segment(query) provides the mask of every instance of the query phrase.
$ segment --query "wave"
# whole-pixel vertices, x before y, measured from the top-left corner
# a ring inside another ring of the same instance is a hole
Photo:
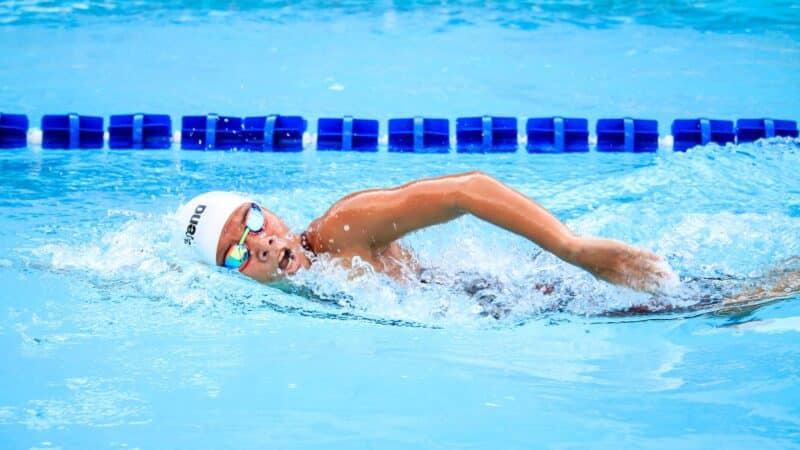
[[[405,239],[429,274],[402,284],[362,267],[366,274],[355,278],[333,260],[322,258],[310,270],[297,275],[290,286],[266,287],[227,271],[195,263],[178,241],[172,214],[153,217],[122,210],[108,212],[126,217],[124,225],[87,244],[55,243],[35,248],[28,267],[66,273],[68,277],[88,283],[101,297],[119,301],[128,298],[144,298],[181,307],[243,313],[267,309],[285,314],[344,320],[353,319],[393,325],[421,326],[513,324],[561,315],[584,317],[642,313],[712,311],[722,307],[722,300],[767,282],[770,270],[796,270],[800,242],[800,141],[780,139],[739,146],[706,146],[683,153],[661,153],[651,164],[586,180],[567,191],[551,186],[542,198],[579,233],[622,239],[658,252],[680,275],[683,285],[669,296],[656,298],[598,281],[587,273],[537,249],[524,240],[469,217],[419,232]],[[531,185],[521,185],[523,193],[533,189]]]

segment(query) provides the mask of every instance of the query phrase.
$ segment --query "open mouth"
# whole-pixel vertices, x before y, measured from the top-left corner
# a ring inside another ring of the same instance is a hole
[[[289,249],[287,248],[282,251],[280,260],[279,261],[278,266],[282,271],[286,271],[287,268],[294,258],[294,253]]]

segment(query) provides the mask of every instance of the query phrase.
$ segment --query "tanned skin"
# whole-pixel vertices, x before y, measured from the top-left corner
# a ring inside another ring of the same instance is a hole
[[[351,194],[336,202],[324,215],[313,221],[306,232],[307,240],[315,255],[330,254],[348,268],[356,255],[377,270],[398,279],[417,270],[415,259],[397,240],[417,230],[450,221],[464,215],[469,214],[526,238],[543,249],[605,281],[643,291],[658,293],[666,280],[672,276],[667,265],[656,254],[615,240],[577,236],[559,220],[535,201],[480,171],[419,180],[395,188],[367,190]],[[246,275],[263,282],[277,281],[310,266],[311,262],[302,249],[300,235],[291,233],[287,226],[274,214],[262,207],[265,218],[265,229],[258,233],[250,233],[245,242],[251,253],[250,261],[241,271]],[[222,232],[217,251],[217,263],[221,266],[228,251],[242,237],[248,204],[244,204],[231,214]]]

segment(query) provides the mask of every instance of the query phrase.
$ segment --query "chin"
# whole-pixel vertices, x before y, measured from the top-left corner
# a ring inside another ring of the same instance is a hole
[[[262,283],[266,284],[270,284],[282,282],[287,280],[287,275],[285,274],[279,274],[281,275],[277,275],[270,277],[266,277],[266,278]]]
[[[244,274],[248,277],[263,284],[270,284],[274,283],[279,282],[285,279],[285,275],[279,275],[257,274]]]

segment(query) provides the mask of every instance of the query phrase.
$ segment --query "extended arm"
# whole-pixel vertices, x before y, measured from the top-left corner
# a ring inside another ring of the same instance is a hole
[[[612,240],[577,237],[560,221],[535,201],[479,171],[469,173],[416,181],[396,188],[365,191],[350,195],[336,203],[319,222],[325,233],[339,245],[368,246],[374,248],[382,247],[406,234],[425,227],[445,222],[468,213],[526,238],[562,259],[585,269],[605,280],[645,290],[653,290],[652,285],[665,276],[662,270],[655,267],[660,260],[654,254]]]

